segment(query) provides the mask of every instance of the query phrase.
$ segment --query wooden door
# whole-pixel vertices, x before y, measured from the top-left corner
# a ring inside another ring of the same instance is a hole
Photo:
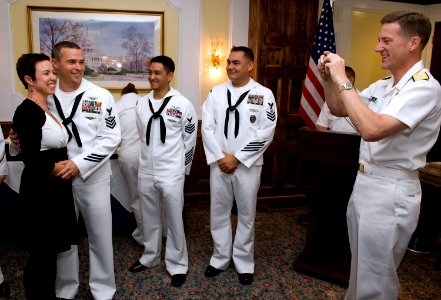
[[[441,82],[441,22],[436,22],[435,24],[433,40],[433,44],[431,60],[430,71],[435,78],[440,82]]]
[[[298,145],[299,130],[304,124],[298,112],[300,101],[303,81],[305,77],[311,49],[316,29],[318,12],[318,0],[311,1],[295,0],[250,0],[249,45],[255,53],[255,67],[253,77],[259,82],[272,90],[276,99],[279,116],[274,140],[264,157],[265,163],[262,175],[261,190],[259,194],[262,198],[270,197],[279,201],[295,204],[296,200],[303,200],[304,196],[300,183]]]
[[[264,162],[258,199],[259,204],[275,207],[280,206],[293,206],[305,203],[305,195],[303,190],[300,186],[298,144],[299,128],[305,126],[298,112],[301,95],[302,85],[306,72],[318,18],[318,0],[309,1],[299,0],[250,0],[249,39],[249,45],[255,53],[255,66],[253,78],[260,83],[272,90],[276,99],[279,114],[275,137],[273,142],[264,155]],[[205,160],[200,133],[190,176],[186,177],[186,185],[185,189],[186,201],[209,200],[209,170]]]
[[[441,22],[436,22],[435,24],[433,40],[432,56],[431,60],[430,71],[433,76],[441,83]],[[436,143],[433,147],[429,152],[427,156],[427,161],[433,162],[434,161],[441,161],[441,135],[439,135]]]

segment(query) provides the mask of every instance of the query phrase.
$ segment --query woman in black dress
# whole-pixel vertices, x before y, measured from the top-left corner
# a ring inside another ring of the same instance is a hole
[[[19,193],[19,242],[29,250],[29,257],[24,270],[23,278],[27,299],[55,299],[56,258],[58,253],[69,250],[72,244],[78,244],[77,222],[72,194],[71,181],[63,180],[55,175],[64,167],[59,161],[67,160],[67,149],[68,135],[63,125],[53,115],[47,106],[48,96],[55,94],[56,76],[49,57],[43,54],[23,54],[18,60],[16,66],[18,77],[28,91],[28,97],[17,107],[13,119],[13,129],[20,139],[21,156],[25,165],[21,178],[21,183]]]

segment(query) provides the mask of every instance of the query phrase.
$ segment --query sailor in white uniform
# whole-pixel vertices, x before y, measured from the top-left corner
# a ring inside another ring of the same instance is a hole
[[[89,284],[93,299],[112,299],[116,291],[114,271],[112,236],[112,220],[110,196],[110,179],[111,171],[109,159],[120,142],[120,127],[115,105],[113,98],[109,91],[99,87],[82,78],[85,68],[85,60],[83,52],[74,42],[62,42],[54,46],[52,56],[54,65],[58,78],[55,97],[49,99],[48,108],[67,126],[70,139],[68,146],[68,156],[70,160],[64,162],[66,167],[58,174],[64,178],[73,178],[73,193],[77,213],[81,213],[88,233],[90,269]],[[59,254],[57,264],[56,296],[60,298],[74,299],[79,287],[79,268],[78,247],[74,244],[70,250]]]
[[[247,285],[253,281],[254,267],[254,240],[256,201],[263,161],[263,154],[272,141],[277,119],[277,108],[272,91],[249,78],[249,72],[253,69],[254,55],[252,50],[246,47],[232,47],[227,63],[227,73],[230,81],[215,87],[211,90],[203,106],[202,115],[202,135],[207,162],[210,166],[210,221],[214,250],[209,265],[204,274],[207,278],[217,276],[220,272],[227,269],[232,258],[239,276],[240,283]],[[234,242],[232,238],[231,211],[235,199],[238,210],[238,222]]]
[[[382,68],[390,71],[392,75],[374,83],[358,95],[348,82],[343,70],[344,60],[336,54],[326,52],[320,57],[319,69],[326,84],[325,88],[326,98],[331,112],[339,116],[348,115],[362,136],[360,147],[359,169],[347,209],[347,220],[350,246],[352,255],[350,279],[346,299],[397,299],[399,292],[399,281],[396,270],[399,266],[418,221],[421,201],[421,188],[417,170],[425,166],[427,154],[436,141],[439,133],[441,122],[441,87],[422,63],[421,54],[431,34],[431,22],[425,15],[415,12],[392,12],[382,18],[378,44],[375,50],[381,54]],[[369,105],[365,105],[361,99],[368,100]]]
[[[332,115],[326,102],[325,102],[321,110],[318,118],[316,122],[316,129],[323,131],[328,131],[328,130],[337,132],[346,133],[354,133],[359,134],[355,127],[352,123],[349,117],[339,117]],[[345,66],[345,72],[348,79],[355,88],[355,72],[350,66]],[[357,89],[356,89],[357,93],[361,92]]]
[[[143,240],[142,221],[138,195],[138,174],[139,158],[141,146],[141,141],[140,136],[136,127],[136,107],[140,97],[135,87],[132,83],[130,83],[122,89],[121,98],[116,104],[117,109],[120,122],[121,132],[121,142],[117,150],[118,156],[118,162],[125,180],[128,187],[130,199],[128,204],[134,215],[137,226],[131,235],[138,244],[143,245]]]
[[[141,137],[141,153],[139,167],[139,179],[138,184],[144,236],[144,254],[128,269],[132,272],[138,272],[160,264],[162,239],[161,220],[161,203],[164,209],[167,226],[167,237],[165,255],[165,262],[167,270],[171,276],[171,285],[178,288],[185,282],[188,269],[188,257],[182,216],[184,201],[184,185],[185,175],[189,174],[195,149],[197,134],[197,123],[198,119],[193,104],[178,91],[170,87],[174,72],[174,63],[172,59],[166,56],[158,56],[151,59],[148,78],[152,91],[138,101],[137,112],[137,122],[139,133]]]

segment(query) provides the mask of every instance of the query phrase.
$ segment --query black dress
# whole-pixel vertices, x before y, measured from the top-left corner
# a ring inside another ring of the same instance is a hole
[[[78,244],[79,237],[77,220],[73,201],[71,181],[66,181],[51,175],[55,162],[67,159],[67,151],[66,147],[41,151],[43,132],[43,127],[46,122],[46,114],[33,100],[25,99],[17,108],[13,118],[13,129],[18,135],[20,141],[21,155],[25,166],[21,178],[21,183],[19,191],[18,216],[19,244],[29,249],[38,248],[57,253],[69,250],[72,244]]]

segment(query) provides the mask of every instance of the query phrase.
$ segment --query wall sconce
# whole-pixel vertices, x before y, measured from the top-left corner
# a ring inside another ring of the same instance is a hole
[[[223,45],[220,41],[216,41],[211,43],[211,48],[212,48],[207,60],[207,70],[211,67],[215,69],[218,69],[220,65],[224,58],[224,56],[222,52],[222,47]]]

